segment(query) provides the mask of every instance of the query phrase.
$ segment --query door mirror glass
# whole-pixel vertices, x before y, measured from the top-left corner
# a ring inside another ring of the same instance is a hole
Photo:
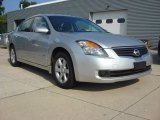
[[[49,33],[49,29],[46,27],[41,27],[43,26],[39,27],[36,27],[35,32],[42,33]]]

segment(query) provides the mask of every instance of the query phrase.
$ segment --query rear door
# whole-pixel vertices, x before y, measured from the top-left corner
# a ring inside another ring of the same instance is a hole
[[[22,59],[27,60],[28,58],[27,53],[28,55],[28,48],[27,44],[29,39],[30,39],[31,29],[31,25],[33,21],[33,19],[29,19],[25,21],[18,27],[17,32],[14,33],[13,36],[14,41],[15,39],[14,43],[15,41],[15,46],[17,54],[17,57]]]

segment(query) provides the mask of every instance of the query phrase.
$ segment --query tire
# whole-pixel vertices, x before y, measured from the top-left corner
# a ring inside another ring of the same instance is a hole
[[[73,66],[72,61],[68,54],[65,52],[60,52],[56,54],[52,60],[53,60],[52,63],[52,74],[55,81],[58,86],[65,89],[69,89],[74,87],[75,85],[75,78]]]
[[[11,46],[9,52],[9,59],[10,63],[13,67],[17,67],[20,66],[20,62],[17,61],[16,51],[15,50],[14,46]]]

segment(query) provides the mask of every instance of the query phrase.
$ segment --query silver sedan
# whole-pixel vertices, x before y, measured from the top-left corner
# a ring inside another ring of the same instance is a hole
[[[9,37],[9,48],[10,62],[12,66],[18,66],[22,63],[26,63],[46,70],[53,75],[53,79],[56,81],[57,85],[63,88],[71,88],[75,85],[76,81],[83,82],[106,83],[114,83],[114,82],[130,80],[138,78],[148,74],[151,72],[151,55],[146,47],[143,42],[135,39],[122,36],[116,35],[109,33],[89,20],[83,18],[70,16],[58,15],[50,15],[46,14],[44,15],[37,15],[27,19],[19,25],[19,26]]]

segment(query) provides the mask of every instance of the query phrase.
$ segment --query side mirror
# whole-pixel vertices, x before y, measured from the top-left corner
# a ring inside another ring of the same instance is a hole
[[[37,27],[35,30],[35,32],[42,33],[47,33],[45,34],[49,33],[49,29],[46,27]]]

